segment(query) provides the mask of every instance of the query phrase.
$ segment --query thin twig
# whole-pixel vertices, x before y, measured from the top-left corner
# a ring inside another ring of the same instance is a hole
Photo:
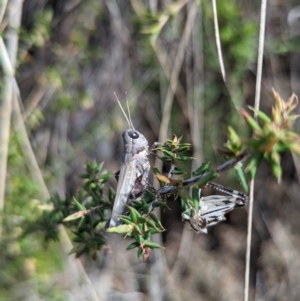
[[[222,75],[224,82],[226,81],[226,77],[224,64],[222,54],[220,38],[218,22],[217,13],[216,0],[212,0],[213,12],[214,22],[215,34],[216,42],[218,57],[219,62]]]
[[[264,47],[264,40],[265,30],[266,14],[267,0],[262,0],[261,4],[260,25],[259,41],[258,52],[257,75],[256,83],[255,100],[255,104],[254,106],[257,111],[260,105],[261,79],[262,81],[262,70]],[[247,237],[246,261],[245,274],[244,300],[245,301],[249,301],[249,289],[250,267],[251,247],[252,227],[253,213],[254,191],[254,178],[250,184],[250,189],[249,212],[248,216]],[[254,112],[254,118],[257,118],[257,114]]]

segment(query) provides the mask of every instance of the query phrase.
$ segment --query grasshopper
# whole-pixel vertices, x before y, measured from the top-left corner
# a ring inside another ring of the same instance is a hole
[[[150,163],[148,157],[148,151],[149,145],[147,139],[139,132],[134,129],[130,115],[129,106],[127,100],[128,118],[116,94],[115,95],[118,103],[130,127],[122,133],[124,148],[121,166],[118,176],[118,182],[116,194],[113,208],[110,220],[108,222],[106,227],[114,227],[121,224],[120,216],[126,212],[126,205],[132,200],[136,199],[136,197],[144,191],[148,184],[148,176],[150,168]]]

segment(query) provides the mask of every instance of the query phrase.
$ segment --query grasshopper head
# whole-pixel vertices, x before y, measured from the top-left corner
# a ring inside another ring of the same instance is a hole
[[[124,144],[124,148],[125,152],[133,154],[136,154],[144,150],[146,150],[147,151],[149,147],[147,139],[139,132],[131,129],[128,129],[124,131],[122,135]]]

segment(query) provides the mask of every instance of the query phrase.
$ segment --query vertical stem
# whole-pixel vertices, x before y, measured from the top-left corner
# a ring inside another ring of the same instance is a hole
[[[3,17],[5,13],[8,0],[2,0],[0,3],[0,24],[1,24]]]
[[[261,82],[262,76],[263,55],[264,51],[265,21],[266,23],[266,12],[267,0],[262,0],[261,4],[260,25],[259,41],[258,52],[257,75],[256,81],[255,102],[255,109],[258,110],[260,105]],[[254,179],[252,179],[250,184],[250,188],[249,211],[248,218],[247,241],[246,260],[245,277],[244,301],[249,301],[249,288],[250,268],[251,246],[252,229],[253,213],[254,188]],[[257,119],[257,115],[258,114],[254,113],[254,118]]]
[[[255,104],[254,106],[256,110],[258,110],[260,105],[260,95],[261,89],[262,69],[263,62],[264,46],[265,32],[266,12],[267,0],[262,0],[261,7],[260,25],[259,42],[258,53],[257,74],[256,83],[255,100]],[[255,112],[253,117],[257,118],[257,114]]]
[[[250,267],[251,247],[252,230],[253,210],[254,190],[254,180],[251,180],[250,185],[249,206],[248,216],[247,235],[247,240],[246,257],[245,278],[244,299],[244,301],[248,301],[249,299],[249,287],[250,271]]]
[[[8,4],[8,8],[9,16],[8,20],[9,24],[9,28],[6,37],[7,52],[8,52],[11,63],[11,64],[15,69],[17,55],[18,43],[19,39],[18,37],[18,33],[21,21],[21,16],[23,0],[10,0]]]
[[[23,0],[10,0],[8,8],[8,20],[9,28],[6,36],[8,57],[4,54],[3,47],[0,56],[0,63],[3,69],[4,74],[3,87],[0,97],[0,211],[2,211],[4,207],[5,192],[7,168],[7,158],[9,141],[12,104],[12,90],[14,70],[9,70],[4,66],[8,64],[7,60],[10,60],[12,67],[14,68],[16,60],[18,45],[18,29],[20,25]],[[1,8],[1,20],[3,15],[3,11],[6,3],[4,2]],[[4,48],[3,40],[1,38],[1,44]],[[1,236],[2,228],[0,223],[0,234]]]
[[[12,89],[11,80],[12,76],[5,73],[3,81],[3,86],[0,97],[0,211],[2,211],[4,207],[5,189],[6,179],[7,159],[8,149],[10,130],[10,125],[12,105],[11,101],[12,99]],[[0,235],[1,233],[1,224],[0,226]],[[0,56],[2,56],[2,53],[0,53]]]
[[[220,65],[221,72],[224,82],[226,81],[226,77],[224,63],[222,55],[221,44],[220,39],[219,28],[218,24],[217,11],[216,0],[212,0],[213,13],[214,21],[215,34],[217,50],[219,63]]]

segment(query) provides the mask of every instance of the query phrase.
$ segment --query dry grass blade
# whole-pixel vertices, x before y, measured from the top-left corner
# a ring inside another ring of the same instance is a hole
[[[220,38],[219,30],[217,13],[216,0],[212,0],[213,12],[214,20],[215,34],[217,50],[218,54],[218,58],[222,75],[224,82],[226,81],[226,77],[224,63],[222,55],[221,45]]]
[[[1,0],[0,9],[0,25],[1,23],[6,10],[6,5],[7,7],[8,0],[3,0],[2,2]]]
[[[11,86],[12,78],[12,74],[5,74],[3,84],[3,97],[1,97],[1,105],[0,103],[1,108],[0,129],[0,167],[1,165],[0,172],[0,210],[2,211],[4,204],[5,187],[6,179],[7,156],[8,152],[8,147],[10,131],[10,127],[11,111],[12,107],[11,103],[12,95],[12,84]],[[2,50],[4,46],[2,38],[0,41],[0,57],[4,58]]]
[[[4,73],[4,82],[1,100],[1,107],[0,130],[0,179],[0,210],[2,210],[4,206],[5,186],[6,183],[7,161],[8,148],[10,131],[10,123],[12,107],[12,90],[14,67],[16,59],[18,44],[18,32],[16,29],[20,26],[23,0],[13,0],[9,2],[8,13],[8,20],[9,26],[15,30],[10,30],[7,34],[7,53],[2,37],[0,43],[0,52],[1,62]],[[0,19],[1,20],[3,16],[6,5],[6,2],[2,3]],[[0,236],[3,228],[0,225]],[[7,67],[11,61],[11,68],[7,68]]]
[[[256,82],[255,105],[255,109],[259,111],[260,101],[261,82],[262,76],[262,70],[264,47],[265,24],[266,20],[266,12],[267,0],[262,0],[261,4],[260,25],[259,41],[258,52],[257,75]],[[247,238],[246,262],[245,273],[244,301],[249,301],[249,290],[250,268],[251,246],[252,229],[253,213],[254,189],[254,178],[250,184],[249,212],[248,215]],[[256,112],[253,117],[257,118]]]

